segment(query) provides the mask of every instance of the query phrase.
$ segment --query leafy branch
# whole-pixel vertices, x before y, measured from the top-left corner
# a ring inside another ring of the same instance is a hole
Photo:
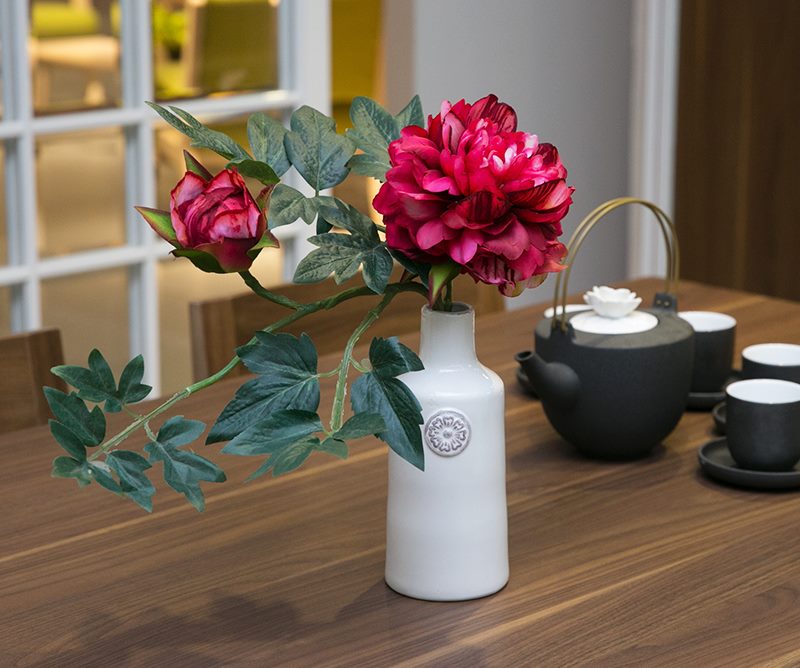
[[[142,383],[144,363],[140,355],[128,363],[117,380],[99,350],[91,351],[87,367],[63,365],[52,370],[76,389],[70,393],[45,387],[45,394],[55,418],[50,423],[51,433],[66,453],[53,461],[52,475],[75,479],[81,487],[93,482],[151,511],[154,488],[146,472],[161,463],[164,481],[200,511],[206,507],[201,482],[224,482],[225,474],[217,465],[187,448],[206,431],[205,423],[173,415],[155,432],[151,422],[187,397],[210,386],[227,376],[240,362],[256,375],[239,388],[209,431],[205,444],[228,441],[221,452],[236,455],[268,455],[251,478],[270,471],[277,476],[299,467],[314,450],[346,458],[347,441],[374,433],[415,466],[423,468],[420,406],[398,375],[423,368],[417,356],[395,339],[373,339],[367,366],[352,358],[357,342],[399,292],[416,292],[426,297],[437,276],[429,267],[390,252],[379,234],[387,229],[335,197],[319,193],[343,181],[351,170],[382,179],[388,164],[388,146],[406,125],[423,123],[421,105],[416,97],[396,117],[366,98],[356,98],[350,111],[354,126],[346,135],[336,134],[335,121],[306,106],[294,111],[288,128],[265,114],[252,114],[246,126],[250,152],[226,134],[207,127],[180,108],[150,105],[166,122],[189,137],[192,145],[212,150],[222,156],[243,175],[263,183],[259,208],[268,207],[269,229],[303,220],[318,227],[309,241],[317,247],[297,267],[295,283],[314,283],[332,276],[340,284],[360,271],[365,284],[310,303],[302,303],[263,287],[249,271],[239,272],[244,282],[257,295],[290,311],[282,318],[257,332],[221,370],[181,390],[145,413],[130,407],[146,398],[152,388]],[[330,309],[347,300],[377,294],[383,297],[364,317],[348,339],[339,365],[328,371],[319,371],[317,350],[306,334],[298,337],[279,331],[314,312]],[[336,376],[330,427],[325,429],[318,415],[321,378]],[[292,165],[315,192],[312,198],[277,181]],[[176,241],[167,212],[144,216],[165,239]],[[115,435],[106,436],[106,414],[124,411],[132,421]],[[351,366],[362,374],[353,384],[351,402],[353,415],[344,421],[344,403]],[[142,454],[121,448],[123,443],[141,428],[147,437]],[[394,259],[402,264],[409,280],[389,283]],[[212,176],[189,155],[186,166],[207,180]],[[179,249],[185,256],[192,249]]]
[[[56,419],[50,421],[51,433],[68,455],[54,459],[52,473],[56,477],[75,478],[81,487],[94,481],[112,492],[130,498],[146,510],[151,511],[154,489],[144,473],[156,462],[164,463],[164,477],[167,483],[185,496],[199,511],[204,507],[199,481],[220,482],[225,479],[223,471],[205,458],[180,448],[196,440],[205,429],[203,422],[173,418],[167,421],[156,434],[151,430],[150,422],[187,397],[218,382],[242,361],[251,359],[255,347],[272,337],[285,337],[282,341],[297,339],[288,334],[276,335],[272,333],[314,312],[335,307],[346,300],[374,294],[367,286],[346,289],[329,297],[305,304],[285,299],[264,289],[260,292],[276,297],[293,312],[260,331],[218,372],[185,388],[144,414],[137,413],[128,407],[146,398],[152,388],[141,383],[145,367],[140,355],[130,361],[123,371],[117,385],[107,362],[97,349],[90,352],[88,368],[70,365],[54,367],[53,372],[77,389],[68,394],[54,388],[45,388],[45,395]],[[282,409],[297,411],[298,395],[274,384],[283,378],[273,373],[244,384],[216,421],[207,439],[208,443],[226,440],[244,432],[253,422],[252,409],[255,404],[263,411],[276,405],[268,401],[277,391],[283,402]],[[425,288],[417,282],[401,282],[389,285],[383,301],[370,312],[370,321],[361,330],[365,329],[396,294],[409,291],[425,294]],[[123,410],[135,418],[124,429],[107,439],[104,410],[109,413]],[[143,429],[149,440],[145,448],[147,459],[134,452],[119,449],[122,443],[139,429]],[[341,369],[349,366],[344,361],[331,372],[316,373],[316,352],[308,339],[304,346],[313,350],[314,381],[317,395],[307,404],[315,411],[319,402],[318,379],[325,376],[342,375]],[[319,445],[322,451],[342,457],[342,450],[329,441],[334,428]],[[253,401],[254,385],[265,377],[273,379],[265,394],[256,394]],[[285,472],[296,467],[279,461],[274,472]],[[285,366],[297,376],[296,359]],[[257,285],[256,279],[248,274],[244,277],[248,284]],[[384,424],[373,419],[372,424],[378,431]],[[298,462],[297,466],[311,453],[309,448]],[[356,337],[348,349],[351,356]],[[274,362],[266,371],[276,371]],[[87,448],[97,449],[88,455]],[[91,410],[87,402],[96,404]]]

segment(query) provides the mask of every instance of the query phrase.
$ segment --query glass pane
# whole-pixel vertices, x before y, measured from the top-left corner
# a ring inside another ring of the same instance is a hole
[[[11,333],[11,311],[12,289],[8,286],[0,286],[0,336],[4,336]]]
[[[128,271],[123,268],[119,268],[45,280],[41,285],[42,311],[43,325],[60,328],[66,363],[86,365],[88,355],[92,348],[100,349],[116,374],[120,373],[129,358]]]
[[[7,201],[5,191],[5,158],[6,152],[4,143],[0,141],[0,264],[8,264],[7,218]]]
[[[119,3],[108,0],[97,0],[93,2],[44,2],[30,0],[31,36],[29,42],[34,110],[36,114],[44,114],[107,107],[119,106],[121,101],[120,62],[120,16]]]
[[[117,127],[97,130],[42,136],[36,140],[37,203],[38,211],[38,243],[41,255],[46,257],[90,249],[123,245],[125,241],[125,198],[124,175],[125,147],[123,131]]]
[[[201,2],[182,0],[153,0],[153,73],[156,97],[161,100],[198,97],[216,93],[229,93],[256,90],[274,89],[278,87],[278,0],[208,0]]]
[[[244,293],[248,290],[238,275],[207,274],[199,271],[186,259],[176,259],[159,263],[159,299],[161,336],[162,384],[163,395],[169,394],[184,387],[193,381],[191,365],[191,336],[189,322],[189,306],[191,302],[217,298]],[[266,249],[259,255],[251,270],[264,286],[274,286],[280,282],[282,274],[282,256],[279,250]]]
[[[165,210],[169,209],[169,193],[186,172],[183,154],[183,150],[188,150],[210,171],[215,174],[224,168],[228,161],[210,150],[190,147],[190,141],[187,137],[170,127],[160,126],[156,131],[156,140],[157,172],[156,176],[157,192],[157,207]],[[233,117],[223,122],[209,124],[214,129],[226,133],[247,149],[248,145],[246,124],[249,114]],[[252,194],[256,195],[260,189],[258,182],[247,180]],[[283,121],[282,112],[273,110],[264,112],[279,121]]]

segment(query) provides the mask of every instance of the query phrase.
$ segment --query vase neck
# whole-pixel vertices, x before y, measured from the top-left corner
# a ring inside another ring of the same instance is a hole
[[[477,363],[474,338],[474,327],[475,319],[473,307],[460,303],[454,303],[452,312],[434,311],[427,305],[423,307],[421,321],[420,356],[426,368],[469,365]]]

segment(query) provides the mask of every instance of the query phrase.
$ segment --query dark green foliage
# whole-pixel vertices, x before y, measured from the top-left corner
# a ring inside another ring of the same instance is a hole
[[[400,137],[400,130],[409,125],[423,125],[424,120],[419,99],[416,95],[397,116],[393,116],[375,101],[365,97],[355,97],[350,109],[350,117],[354,127],[347,130],[347,135],[363,153],[355,155],[349,160],[348,165],[355,173],[385,181],[386,172],[391,167],[388,152],[389,144]]]
[[[284,138],[288,131],[280,122],[258,111],[249,117],[247,127],[248,139],[255,158],[269,165],[278,176],[282,176],[290,167],[284,145]]]
[[[422,421],[421,408],[416,398],[406,385],[395,377],[403,373],[422,369],[423,365],[415,353],[392,337],[388,339],[376,338],[371,342],[369,358],[373,369],[356,380],[352,387],[351,402],[355,413],[378,413],[383,419],[386,427],[376,435],[386,442],[395,452],[417,468],[424,469],[424,457],[420,427]]]
[[[144,363],[141,354],[128,363],[120,376],[119,385],[116,384],[111,369],[100,351],[94,348],[89,355],[87,368],[74,365],[63,365],[54,367],[51,372],[76,388],[76,396],[83,400],[98,403],[105,402],[105,412],[119,412],[124,404],[131,404],[142,400],[148,395],[152,388],[141,383],[144,371]]]
[[[274,411],[291,408],[308,411],[317,411],[320,395],[317,371],[317,352],[310,338],[304,334],[299,338],[287,333],[275,334],[258,332],[254,343],[239,348],[237,352],[247,368],[260,376],[241,386],[220,415],[209,433],[207,443],[229,440]]]
[[[146,103],[152,108],[168,123],[191,139],[191,146],[209,149],[229,160],[237,160],[246,159],[250,157],[246,150],[224,133],[208,128],[188,113],[174,106],[167,108],[152,102]]]
[[[391,256],[379,237],[377,230],[370,219],[353,207],[338,201],[336,207],[321,207],[319,214],[328,224],[346,231],[350,234],[329,233],[317,235],[309,238],[310,243],[320,247],[307,255],[298,265],[293,280],[297,283],[314,283],[324,280],[333,273],[336,283],[341,283],[353,277],[362,265],[364,282],[374,292],[381,295],[389,281],[393,265]]]
[[[250,479],[260,476],[272,469],[276,476],[294,469],[301,465],[310,454],[319,444],[319,439],[311,435],[324,429],[317,414],[313,412],[300,410],[279,410],[271,413],[258,422],[250,426],[234,438],[223,448],[222,452],[234,455],[247,456],[268,454],[269,458],[250,477]]]
[[[152,497],[156,490],[144,472],[151,468],[151,464],[143,456],[131,451],[117,450],[108,454],[106,458],[106,463],[110,469],[114,470],[118,474],[120,491],[148,512],[152,512]]]
[[[306,105],[294,111],[290,121],[291,131],[286,134],[284,144],[288,158],[307,183],[317,192],[334,186],[343,181],[349,172],[347,161],[353,154],[355,147],[349,138],[336,133],[334,120]]]
[[[181,416],[175,416],[163,424],[155,440],[151,440],[145,447],[145,451],[148,455],[149,463],[162,462],[164,479],[171,488],[184,495],[191,504],[200,512],[205,508],[205,500],[200,485],[200,481],[213,482],[222,482],[226,480],[225,473],[214,463],[191,451],[179,449],[198,438],[206,427],[202,422],[185,419]]]

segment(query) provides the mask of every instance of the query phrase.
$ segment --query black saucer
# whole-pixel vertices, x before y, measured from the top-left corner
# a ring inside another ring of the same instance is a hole
[[[694,410],[710,410],[717,404],[725,400],[726,395],[724,390],[719,392],[710,392],[706,393],[696,392],[690,392],[687,402],[687,409]]]
[[[530,397],[538,399],[538,395],[532,386],[526,374],[522,368],[518,367],[516,371],[516,375],[517,381],[520,386]]]
[[[735,369],[725,382],[721,390],[717,392],[690,392],[687,402],[687,409],[694,410],[710,410],[716,405],[725,400],[726,396],[725,389],[727,385],[741,378],[741,371]]]
[[[726,405],[724,401],[712,407],[712,415],[717,433],[724,436],[726,433]]]
[[[722,438],[708,442],[698,450],[698,457],[701,468],[708,476],[727,483],[747,488],[767,490],[789,489],[800,487],[800,463],[793,470],[776,472],[766,471],[756,471],[739,468],[734,461],[729,452],[726,439]]]

